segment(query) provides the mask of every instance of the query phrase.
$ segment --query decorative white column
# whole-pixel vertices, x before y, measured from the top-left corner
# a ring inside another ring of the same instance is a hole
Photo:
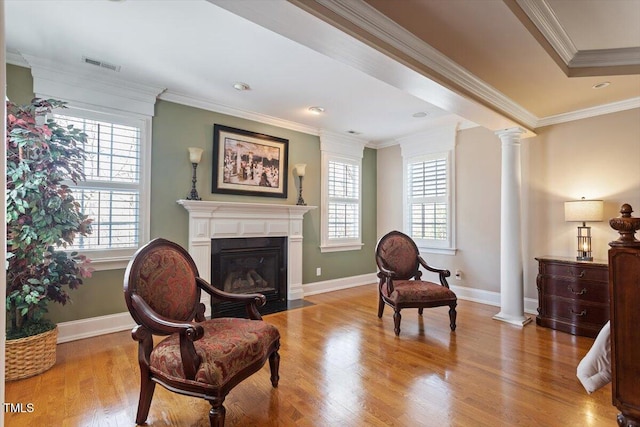
[[[521,219],[521,154],[520,139],[524,131],[518,127],[496,132],[502,143],[501,198],[501,254],[500,261],[501,311],[493,317],[494,319],[521,326],[528,324],[532,319],[524,315],[524,294],[522,248]]]

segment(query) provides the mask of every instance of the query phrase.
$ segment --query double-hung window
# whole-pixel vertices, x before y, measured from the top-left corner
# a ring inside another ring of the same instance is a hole
[[[404,170],[404,229],[416,242],[421,251],[451,254],[455,254],[455,198],[454,167],[455,129],[446,128],[408,138],[401,142]]]
[[[125,260],[143,243],[148,239],[147,221],[148,193],[145,189],[147,179],[145,175],[148,168],[143,161],[143,155],[145,148],[147,121],[130,117],[109,115],[91,111],[70,108],[53,113],[53,119],[62,126],[72,125],[87,134],[84,166],[85,180],[76,183],[68,183],[72,189],[74,196],[81,206],[81,211],[92,219],[92,233],[86,236],[77,236],[71,249],[81,251],[91,259],[96,269],[115,268]]]
[[[362,248],[361,215],[361,167],[364,144],[359,142],[337,140],[332,137],[321,135],[322,170],[322,201],[321,214],[322,218],[321,235],[321,252],[357,250]]]
[[[121,80],[114,76],[86,70],[79,72],[74,68],[34,58],[31,62],[35,96],[39,98],[66,100],[68,108],[54,110],[51,117],[62,125],[72,125],[87,134],[84,168],[86,179],[77,183],[65,183],[72,188],[74,198],[80,203],[82,212],[92,219],[92,233],[87,236],[76,236],[72,250],[78,250],[89,257],[95,270],[123,269],[137,249],[149,240],[149,229],[151,136],[155,102],[162,88]]]
[[[328,165],[328,240],[357,239],[360,234],[360,168],[359,164],[342,160],[329,160]]]
[[[416,240],[431,241],[433,246],[441,246],[437,243],[444,243],[448,241],[450,236],[449,225],[450,221],[448,185],[448,152],[414,158],[407,162],[407,173],[408,207],[409,219],[408,223],[410,235]]]

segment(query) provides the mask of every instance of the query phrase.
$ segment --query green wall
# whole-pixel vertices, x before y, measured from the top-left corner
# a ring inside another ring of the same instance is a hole
[[[293,204],[297,201],[298,179],[292,174],[293,164],[307,163],[303,194],[306,204],[319,207],[304,215],[303,265],[303,284],[373,273],[376,269],[373,255],[376,242],[376,150],[365,148],[362,168],[363,190],[363,248],[359,251],[320,253],[320,142],[319,137],[239,118],[165,101],[157,100],[152,132],[151,204],[150,225],[151,238],[163,237],[183,245],[188,246],[188,213],[175,200],[186,198],[190,190],[192,169],[188,157],[187,147],[200,147],[205,150],[197,172],[198,179],[197,188],[202,200]],[[214,123],[288,139],[289,143],[288,199],[211,194],[213,130]],[[50,318],[57,322],[76,320],[126,311],[122,291],[124,270],[97,271],[80,289],[72,291],[73,304],[63,307],[57,304],[50,304]],[[7,94],[12,101],[22,104],[33,98],[33,83],[29,69],[7,65]],[[316,267],[322,268],[322,276],[316,277]]]

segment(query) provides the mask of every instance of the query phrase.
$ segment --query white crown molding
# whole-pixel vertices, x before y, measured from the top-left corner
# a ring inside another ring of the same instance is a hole
[[[325,130],[321,130],[319,135],[320,139],[320,147],[322,152],[331,152],[331,153],[359,158],[363,158],[363,152],[364,148],[367,144],[367,142],[356,137],[343,135],[338,133]]]
[[[386,148],[397,145],[399,144],[398,140],[394,139],[389,139],[387,140],[377,141],[368,145],[372,148],[377,149],[381,149]]]
[[[572,68],[601,67],[616,66],[640,65],[640,47],[631,47],[628,48],[589,50],[578,51],[568,65]]]
[[[321,129],[319,135],[324,138],[331,139],[345,143],[352,143],[364,146],[367,144],[367,141],[363,139],[356,136],[350,135],[345,135],[337,132],[331,131],[325,129]]]
[[[456,145],[458,126],[458,122],[451,122],[449,123],[444,123],[439,126],[398,139],[397,140],[401,147],[401,154],[403,158],[413,157],[430,153],[446,152],[454,149]]]
[[[217,103],[207,99],[190,96],[170,91],[166,91],[159,96],[159,99],[218,113],[224,114],[274,126],[299,132],[316,136],[319,136],[320,130],[317,128],[259,113],[243,110]]]
[[[456,129],[458,131],[479,127],[477,124],[461,118],[457,116],[448,115],[446,116],[442,116],[430,122],[428,126],[424,129],[419,131],[404,135],[391,139],[373,142],[367,145],[371,148],[380,149],[389,147],[400,144],[410,138],[416,135],[430,134],[440,128],[447,127],[453,125]]]
[[[638,108],[640,108],[640,97],[637,97],[626,100],[571,112],[545,117],[538,120],[536,128],[546,126],[568,122],[617,112]]]
[[[546,0],[516,0],[520,7],[543,35],[563,61],[570,68],[608,67],[619,66],[640,65],[640,48],[636,47],[613,49],[578,50],[564,29],[550,6]]]
[[[29,64],[22,55],[18,52],[11,51],[7,50],[5,58],[5,63],[23,67],[30,68]]]
[[[533,127],[537,119],[533,114],[503,94],[408,31],[362,0],[315,0],[320,4],[373,36],[397,49],[430,69],[447,78],[457,85],[481,98],[498,110],[508,114],[525,125]]]
[[[29,65],[33,79],[33,90],[37,97],[49,97],[90,105],[98,105],[118,110],[131,112],[151,117],[154,115],[154,106],[157,97],[165,88],[143,84],[104,74],[108,71],[95,70],[43,59],[29,55],[22,55]]]
[[[223,114],[246,119],[315,136],[320,136],[322,132],[328,133],[318,128],[254,112],[239,109],[211,101],[207,99],[194,97],[177,93],[172,91],[166,91],[159,96],[159,99]],[[350,135],[344,135],[337,133],[332,133],[336,138],[340,138],[346,141],[353,141],[370,148],[376,148],[375,144]]]
[[[517,0],[518,6],[523,10],[561,58],[565,64],[569,64],[578,51],[559,21],[546,0]]]

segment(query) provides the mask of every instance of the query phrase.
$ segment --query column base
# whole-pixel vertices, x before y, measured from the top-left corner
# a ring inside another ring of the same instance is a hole
[[[493,316],[493,319],[522,327],[532,322],[532,318],[524,316],[518,316],[508,315],[501,312]]]

